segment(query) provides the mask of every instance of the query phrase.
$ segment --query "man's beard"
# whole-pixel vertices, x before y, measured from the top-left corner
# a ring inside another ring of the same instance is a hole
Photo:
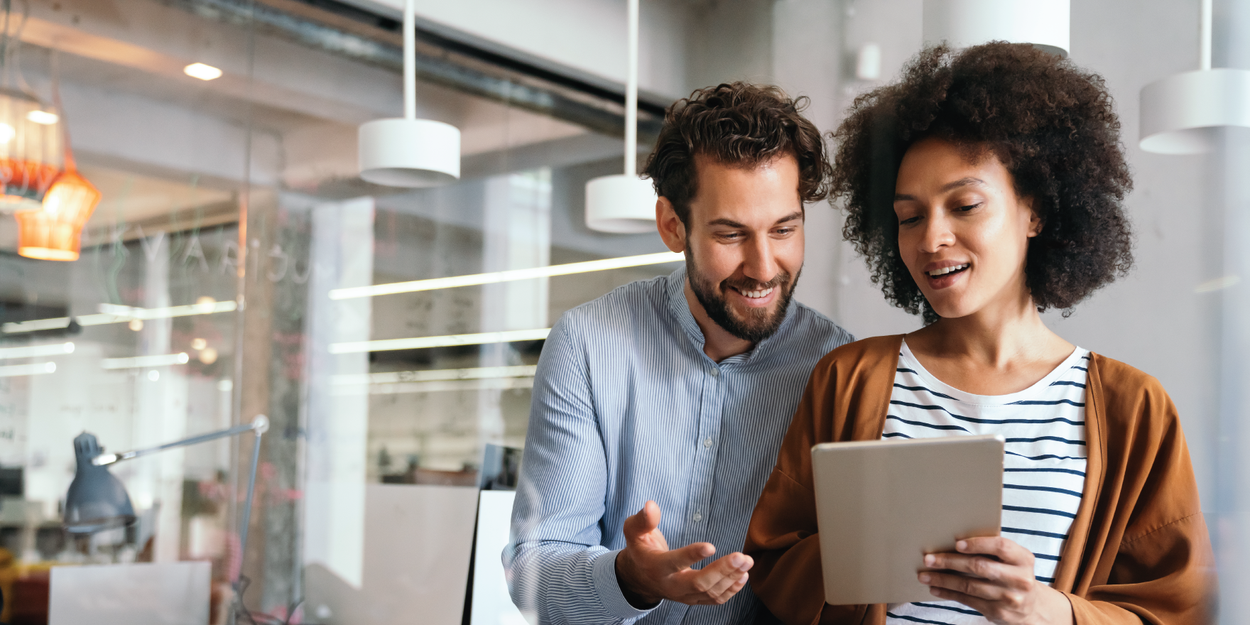
[[[799,276],[792,277],[788,272],[782,271],[766,284],[749,279],[739,280],[726,279],[719,284],[720,290],[701,274],[689,250],[686,250],[687,277],[696,297],[710,318],[733,336],[753,343],[757,343],[773,335],[783,322]],[[720,294],[731,287],[744,291],[764,290],[773,287],[780,289],[775,308],[752,308],[744,317],[731,310],[725,298]]]

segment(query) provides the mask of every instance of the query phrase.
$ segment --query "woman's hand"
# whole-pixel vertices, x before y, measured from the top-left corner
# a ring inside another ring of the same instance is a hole
[[[991,622],[1004,625],[1029,624],[1055,624],[1070,625],[1074,622],[1071,604],[1065,595],[1034,578],[1034,557],[1031,552],[1011,540],[999,537],[961,539],[956,545],[957,553],[940,553],[925,555],[925,566],[941,570],[919,572],[919,581],[930,586],[931,593],[939,598],[958,602],[978,611]]]

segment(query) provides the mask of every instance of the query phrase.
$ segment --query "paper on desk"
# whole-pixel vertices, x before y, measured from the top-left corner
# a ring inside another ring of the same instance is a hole
[[[210,563],[206,561],[153,564],[59,566],[51,569],[49,625],[207,625],[209,617],[210,585]]]

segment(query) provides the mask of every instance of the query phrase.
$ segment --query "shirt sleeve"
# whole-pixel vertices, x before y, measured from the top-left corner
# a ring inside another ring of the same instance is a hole
[[[511,540],[502,555],[512,601],[524,612],[535,615],[544,624],[577,624],[630,623],[651,611],[633,608],[621,593],[615,572],[616,553],[602,546],[607,480],[607,462],[595,412],[584,343],[579,335],[575,313],[569,313],[556,322],[543,347],[534,382],[530,420],[511,522]]]

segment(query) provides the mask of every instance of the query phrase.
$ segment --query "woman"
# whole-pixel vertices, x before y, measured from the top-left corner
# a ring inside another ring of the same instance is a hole
[[[901,81],[860,97],[836,135],[835,189],[848,211],[844,234],[866,258],[888,301],[926,319],[926,327],[903,337],[877,337],[838,348],[817,365],[751,522],[745,551],[755,559],[751,586],[774,616],[787,623],[1201,623],[1212,619],[1213,559],[1191,465],[1175,408],[1155,378],[1071,344],[1045,327],[1038,312],[1055,307],[1066,312],[1091,293],[1126,272],[1131,264],[1131,235],[1121,202],[1132,184],[1120,145],[1118,120],[1101,78],[1030,46],[994,43],[957,52],[941,47],[926,50],[910,63]],[[828,606],[824,602],[810,459],[811,445],[833,441],[934,437],[996,433],[1007,439],[1001,536],[958,541],[957,552],[926,556],[926,566],[940,571],[918,574],[934,601],[900,605]]]

